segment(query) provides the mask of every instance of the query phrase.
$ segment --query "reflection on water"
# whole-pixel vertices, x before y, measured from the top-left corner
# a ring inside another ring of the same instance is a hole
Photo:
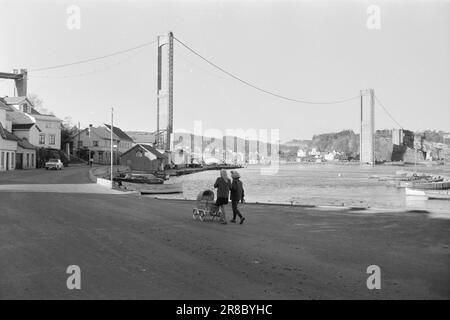
[[[450,201],[442,200],[426,200],[422,198],[406,198],[404,189],[388,186],[383,182],[368,178],[374,175],[391,175],[400,170],[414,171],[414,167],[404,167],[379,165],[374,167],[353,165],[316,164],[312,165],[292,164],[281,165],[277,175],[261,175],[261,166],[251,166],[238,170],[241,174],[247,202],[275,202],[320,205],[329,205],[392,208],[420,208],[430,210],[436,209],[441,210],[450,209]],[[219,171],[206,171],[200,173],[173,178],[176,181],[182,181],[184,186],[184,195],[178,195],[166,196],[170,198],[178,198],[195,199],[199,192],[206,189],[213,189],[214,180],[219,176]],[[426,172],[444,175],[450,175],[450,167],[417,167],[418,172]]]

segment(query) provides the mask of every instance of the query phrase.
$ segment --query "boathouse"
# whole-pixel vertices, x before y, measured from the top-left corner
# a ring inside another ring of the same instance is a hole
[[[163,170],[168,162],[168,157],[160,152],[156,149],[150,145],[146,144],[138,144],[133,147],[121,155],[121,164],[130,167],[131,170],[136,171],[140,171],[151,172]]]

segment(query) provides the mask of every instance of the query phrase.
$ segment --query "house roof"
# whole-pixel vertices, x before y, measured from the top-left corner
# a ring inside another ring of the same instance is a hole
[[[133,139],[129,136],[123,131],[119,128],[114,126],[113,129],[113,133],[117,136],[122,140],[127,140],[133,142]],[[107,124],[103,124],[110,130],[111,130],[111,126]]]
[[[34,117],[36,119],[40,120],[53,121],[57,121],[61,122],[62,120],[53,115],[41,114],[36,111],[34,112],[35,113],[31,112],[32,117]]]
[[[15,108],[11,108],[13,109],[8,112],[7,113],[8,117],[13,124],[34,124],[35,122],[35,120],[29,115],[16,110]]]
[[[5,109],[3,110],[11,111],[12,109],[12,108],[8,106],[6,102],[1,98],[0,99],[0,109]]]
[[[25,124],[13,124],[12,127],[13,130],[18,130],[22,129],[27,130],[29,129],[34,125],[36,124],[32,123],[27,123]]]
[[[22,96],[18,97],[4,97],[3,99],[6,103],[8,105],[19,105],[25,103],[25,102],[31,106],[33,106],[32,102],[25,96]]]
[[[30,143],[25,139],[18,139],[18,142],[17,142],[20,147],[24,149],[37,149],[37,147]]]
[[[1,123],[0,124],[0,135],[3,139],[13,141],[18,141],[19,139],[10,132],[3,127]]]
[[[38,112],[35,108],[31,108],[31,110],[30,114],[35,115],[40,115],[42,114]]]
[[[153,154],[158,158],[162,159],[166,159],[168,158],[167,155],[163,154],[156,149],[150,145],[146,144],[138,144],[136,145],[125,152],[121,155],[121,157],[135,149],[139,148],[143,148],[144,150]]]
[[[27,97],[23,96],[19,97],[8,97],[0,98],[0,101],[10,109],[7,111],[13,111],[20,112],[12,106],[16,105],[20,105],[24,103],[28,103],[27,104],[33,107],[31,107],[30,115],[36,118],[41,120],[56,121],[62,121],[54,115],[52,114],[43,114],[39,112],[34,108],[32,103]]]
[[[110,135],[111,133],[107,128],[103,127],[91,127],[90,130],[91,138],[93,137],[91,136],[96,136],[101,139],[108,140],[110,140]],[[72,138],[74,138],[80,134],[87,131],[90,128],[86,128],[73,135]],[[118,136],[113,133],[113,140],[119,140]]]

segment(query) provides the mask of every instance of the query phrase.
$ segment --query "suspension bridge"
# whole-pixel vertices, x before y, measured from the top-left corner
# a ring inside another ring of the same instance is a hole
[[[399,128],[403,128],[394,118],[376,95],[374,89],[368,89],[360,90],[359,94],[341,99],[318,101],[295,97],[291,97],[263,88],[244,79],[225,69],[203,55],[183,41],[176,37],[171,31],[166,35],[157,36],[155,40],[122,50],[103,55],[62,64],[29,69],[15,69],[12,73],[0,72],[0,81],[10,80],[14,81],[15,96],[27,96],[27,81],[31,78],[52,78],[52,76],[46,76],[39,73],[97,61],[131,52],[140,52],[137,50],[157,44],[157,66],[156,111],[157,117],[155,143],[157,148],[169,151],[173,149],[174,119],[174,48],[176,43],[183,49],[195,56],[205,63],[216,69],[226,76],[245,86],[249,87],[263,94],[294,103],[314,105],[326,105],[339,104],[352,101],[359,102],[360,112],[360,163],[375,164],[374,143],[375,119],[375,104],[377,103]],[[53,78],[65,78],[78,77],[106,70],[108,67],[87,72],[57,77]],[[227,140],[224,136],[223,141],[223,160],[226,160]],[[236,136],[232,142],[235,152],[237,148],[237,141]],[[248,157],[248,149],[249,141],[245,140],[246,157]],[[260,153],[259,141],[257,141],[257,153]],[[193,153],[193,136],[190,145]],[[124,62],[118,61],[114,65]]]

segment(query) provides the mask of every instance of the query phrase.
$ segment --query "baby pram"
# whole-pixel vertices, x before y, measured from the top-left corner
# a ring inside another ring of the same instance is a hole
[[[219,207],[215,205],[214,197],[214,192],[211,190],[205,190],[198,194],[196,202],[196,206],[193,210],[193,219],[203,221],[224,221],[223,215]]]

